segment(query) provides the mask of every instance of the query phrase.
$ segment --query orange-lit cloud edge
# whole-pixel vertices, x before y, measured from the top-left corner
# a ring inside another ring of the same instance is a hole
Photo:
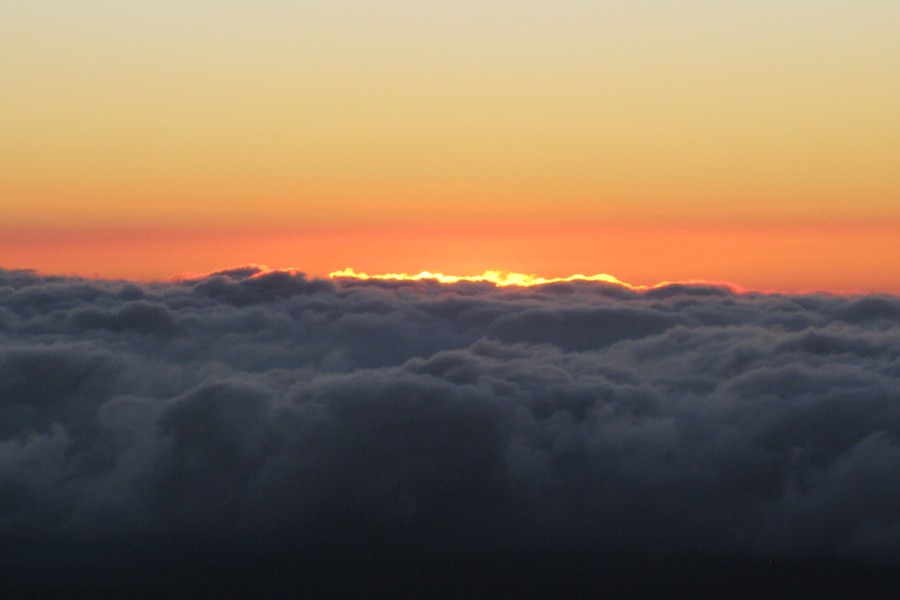
[[[596,283],[618,286],[634,292],[642,292],[674,285],[715,287],[726,289],[735,294],[797,295],[822,294],[837,296],[876,295],[897,295],[886,292],[875,292],[864,290],[835,290],[819,288],[788,290],[773,288],[754,288],[726,281],[700,279],[666,280],[650,285],[634,284],[623,281],[612,275],[604,273],[591,275],[575,274],[565,277],[553,277],[547,278],[532,274],[492,270],[485,271],[480,275],[450,275],[438,272],[423,271],[414,274],[404,273],[392,273],[372,274],[356,271],[351,267],[328,273],[328,278],[340,283],[347,282],[376,282],[381,281],[414,282],[426,282],[445,285],[460,283],[478,283],[500,288],[538,287],[550,284],[571,282]],[[175,282],[196,280],[239,269],[256,269],[248,278],[259,278],[274,273],[282,272],[294,275],[305,275],[304,270],[296,267],[274,268],[258,264],[246,264],[204,273],[186,272],[161,280],[165,282]]]
[[[612,275],[604,273],[591,275],[575,274],[565,277],[546,278],[533,274],[488,270],[479,275],[449,275],[437,272],[423,271],[416,274],[400,273],[372,274],[357,272],[351,267],[329,273],[331,279],[368,280],[417,281],[432,281],[443,284],[452,284],[461,282],[488,283],[498,287],[529,287],[568,282],[597,282],[616,285],[635,291],[643,291],[675,284],[694,285],[713,285],[730,289],[736,292],[745,292],[750,290],[728,282],[717,282],[700,280],[678,281],[665,281],[650,285],[636,285],[621,280]]]

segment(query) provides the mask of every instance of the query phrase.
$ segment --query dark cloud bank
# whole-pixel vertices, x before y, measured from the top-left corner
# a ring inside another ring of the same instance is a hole
[[[900,299],[891,296],[739,295],[718,287],[674,285],[641,293],[606,284],[568,283],[524,290],[477,284],[330,282],[245,267],[190,281],[150,285],[39,276],[27,271],[0,271],[0,591],[37,595],[331,597],[380,595],[453,598],[588,597],[878,597],[894,593],[900,561]]]

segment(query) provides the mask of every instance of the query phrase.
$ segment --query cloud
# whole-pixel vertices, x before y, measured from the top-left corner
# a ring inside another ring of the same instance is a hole
[[[680,284],[639,292],[604,283],[573,282],[523,289],[468,283],[318,281],[294,273],[242,268],[176,282],[151,284],[44,277],[24,271],[0,271],[0,536],[11,541],[0,553],[0,568],[12,586],[115,586],[179,584],[181,591],[207,589],[222,573],[257,592],[269,585],[311,593],[321,584],[347,593],[374,585],[389,593],[469,595],[487,589],[519,596],[648,593],[682,585],[701,595],[710,581],[748,595],[769,586],[788,594],[823,586],[886,585],[900,568],[900,302],[891,296],[852,297],[739,294],[725,288]]]

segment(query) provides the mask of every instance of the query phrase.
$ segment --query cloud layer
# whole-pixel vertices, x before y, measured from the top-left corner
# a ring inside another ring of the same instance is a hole
[[[756,585],[787,581],[797,571],[822,580],[823,565],[843,565],[847,585],[887,581],[900,565],[900,298],[890,296],[740,295],[723,288],[675,285],[639,293],[612,284],[577,282],[507,289],[469,283],[323,281],[247,267],[174,283],[148,285],[39,276],[30,272],[0,270],[0,538],[12,541],[0,554],[10,585],[28,587],[53,572],[48,585],[92,585],[99,580],[202,585],[212,574],[231,573],[234,585],[348,586],[347,573],[392,592],[447,589],[463,594],[488,583],[515,596],[524,580],[533,591],[634,590],[636,572],[694,582],[755,577]]]

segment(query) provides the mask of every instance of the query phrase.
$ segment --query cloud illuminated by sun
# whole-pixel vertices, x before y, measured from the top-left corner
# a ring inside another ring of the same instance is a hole
[[[566,282],[597,282],[620,286],[635,291],[646,291],[675,284],[686,285],[709,285],[726,288],[735,293],[749,293],[750,289],[728,282],[694,279],[682,281],[664,281],[651,285],[632,284],[605,273],[592,275],[576,274],[565,277],[546,278],[532,274],[489,270],[479,275],[461,276],[425,271],[416,274],[400,273],[370,274],[356,271],[349,267],[338,271],[330,272],[329,277],[333,279],[361,280],[420,281],[432,281],[444,284],[463,282],[490,283],[498,287],[527,287]],[[769,293],[777,290],[768,290]]]
[[[370,274],[357,272],[350,268],[329,273],[330,278],[341,279],[415,281],[429,280],[447,284],[462,282],[487,282],[499,287],[514,286],[526,287],[553,283],[579,281],[588,281],[608,283],[635,289],[647,289],[647,286],[637,286],[624,282],[609,274],[599,274],[587,276],[582,274],[577,274],[562,278],[545,278],[532,274],[528,274],[489,270],[480,275],[466,276],[449,275],[425,271],[412,275],[405,273]]]
[[[479,275],[449,275],[438,272],[422,271],[416,274],[398,273],[370,274],[356,271],[350,267],[328,273],[330,279],[359,281],[378,280],[419,282],[428,281],[444,284],[452,284],[462,282],[485,283],[500,287],[528,287],[567,282],[596,282],[619,286],[631,290],[641,292],[675,284],[684,285],[709,285],[726,288],[735,293],[746,293],[752,290],[731,283],[698,279],[680,281],[664,281],[651,285],[632,284],[605,273],[592,275],[576,274],[565,277],[542,277],[538,275],[494,270],[488,270]],[[298,268],[273,268],[259,264],[247,264],[216,271],[199,273],[185,272],[164,280],[170,282],[190,281],[229,273],[252,279],[263,277],[278,272],[304,276],[304,271]]]

